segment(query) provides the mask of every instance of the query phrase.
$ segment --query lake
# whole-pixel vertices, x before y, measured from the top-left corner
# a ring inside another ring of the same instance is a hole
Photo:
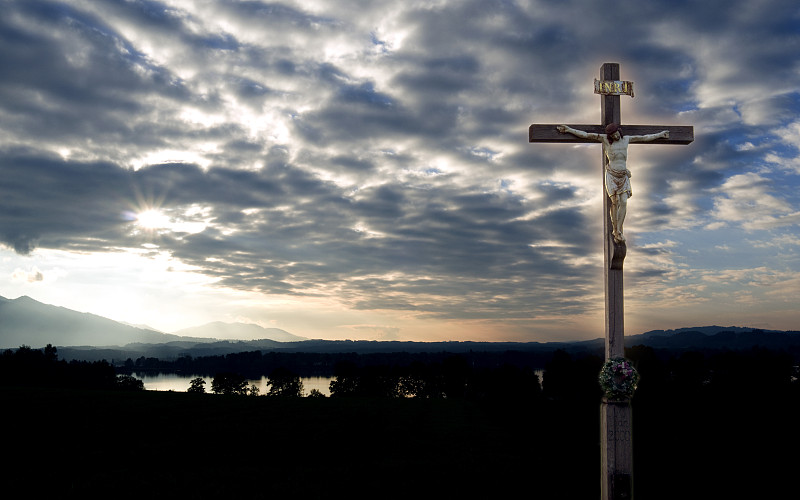
[[[194,375],[186,375],[163,373],[156,375],[133,372],[131,375],[143,381],[145,390],[158,391],[186,392],[190,385],[191,380],[198,377],[203,378],[206,382],[205,388],[207,392],[211,393],[211,384],[214,377]],[[333,377],[301,377],[300,379],[303,384],[303,392],[305,397],[312,389],[316,389],[326,396],[330,395],[329,385]],[[260,379],[248,380],[248,386],[253,385],[259,388],[259,394],[263,395],[267,393],[269,389],[267,385],[268,377],[261,377]]]
[[[203,378],[206,382],[205,388],[207,392],[211,393],[211,383],[214,378],[209,376],[189,375],[183,375],[166,373],[162,373],[157,375],[133,372],[133,376],[143,381],[146,390],[155,391],[163,391],[186,392],[190,385],[190,381],[195,378],[199,377]],[[335,377],[301,377],[304,396],[307,396],[312,389],[316,389],[326,396],[330,396],[330,391],[329,387],[330,383]],[[267,377],[261,377],[260,379],[248,380],[248,387],[255,384],[259,389],[259,394],[263,395],[268,392]],[[536,370],[536,374],[542,382],[545,370]]]

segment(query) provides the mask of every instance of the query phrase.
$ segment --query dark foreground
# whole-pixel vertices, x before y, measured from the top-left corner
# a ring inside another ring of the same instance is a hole
[[[532,403],[386,399],[232,397],[178,393],[84,391],[0,388],[3,457],[11,462],[3,471],[3,498],[105,496],[112,498],[495,498],[599,499],[599,404],[540,401]],[[743,498],[796,498],[800,485],[797,481],[800,414],[797,398],[761,400],[756,394],[721,400],[698,399],[692,402],[634,400],[635,494],[638,499]]]

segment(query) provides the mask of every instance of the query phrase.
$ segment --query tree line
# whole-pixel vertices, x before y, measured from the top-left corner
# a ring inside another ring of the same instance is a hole
[[[59,361],[56,348],[50,345],[41,350],[23,346],[16,350],[7,350],[0,355],[0,385],[87,387],[142,390],[142,382],[131,376],[131,370],[153,370],[214,375],[210,391],[219,394],[260,395],[257,387],[248,384],[248,379],[269,376],[267,396],[294,397],[304,396],[301,375],[322,374],[333,377],[330,387],[331,397],[405,398],[458,398],[482,400],[514,399],[527,401],[548,400],[597,402],[602,395],[597,378],[604,359],[598,355],[557,350],[542,362],[541,354],[515,352],[497,353],[425,353],[339,354],[248,352],[194,359],[185,355],[171,362],[148,357],[128,361],[116,367],[107,362]],[[727,396],[747,394],[775,395],[799,389],[797,361],[788,353],[761,348],[740,351],[726,350],[710,352],[663,350],[639,345],[626,349],[626,354],[640,373],[641,380],[634,399],[644,401],[649,398]],[[206,393],[205,380],[199,376],[191,382],[189,393]],[[310,396],[323,396],[317,391],[312,391]]]
[[[302,382],[297,374],[283,367],[279,367],[271,372],[268,379],[269,391],[264,395],[274,397],[304,397]],[[222,372],[214,375],[210,390],[216,394],[260,396],[260,390],[256,385],[248,385],[248,379],[239,373],[231,372]],[[202,377],[196,377],[190,381],[190,386],[186,392],[194,394],[206,394],[205,381]],[[325,396],[314,388],[308,396]]]
[[[44,349],[35,349],[23,344],[17,350],[7,349],[0,354],[0,386],[102,389],[115,390],[144,390],[143,382],[127,374],[117,375],[115,368],[106,361],[87,362],[75,360],[69,361],[59,360],[57,348],[49,344]]]
[[[408,366],[413,363],[432,364],[440,363],[456,354],[444,351],[438,352],[393,352],[379,353],[327,352],[323,353],[311,352],[248,351],[222,355],[200,356],[181,355],[174,359],[164,359],[142,356],[134,360],[129,358],[124,361],[112,360],[120,373],[145,372],[155,372],[211,375],[222,372],[237,372],[252,380],[267,375],[277,368],[285,368],[303,377],[323,376],[328,377],[333,376],[339,363],[353,363],[359,366]],[[528,352],[510,350],[503,352],[489,352],[477,351],[458,354],[469,364],[478,369],[509,364],[522,367],[541,368],[552,353]]]
[[[383,355],[381,359],[395,363],[377,363],[373,355],[351,355],[335,363],[330,388],[331,397],[408,398],[459,398],[479,400],[506,400],[513,399],[533,402],[542,400],[596,403],[603,395],[597,379],[604,359],[596,354],[572,354],[563,349],[552,352],[541,371],[526,363],[530,358],[521,355],[522,363],[513,364],[513,352],[501,358],[493,357],[497,364],[476,363],[464,354],[444,354],[424,359],[411,359],[406,355],[395,357]],[[754,394],[764,397],[787,395],[800,396],[800,374],[794,358],[789,353],[756,347],[748,350],[725,350],[705,352],[658,349],[640,345],[624,350],[640,374],[640,382],[634,398],[642,403],[659,398],[681,398],[685,399],[726,398]],[[271,390],[272,395],[302,395],[299,376],[282,366],[269,376],[276,383]],[[237,393],[248,393],[241,385]],[[293,387],[289,391],[280,388]]]

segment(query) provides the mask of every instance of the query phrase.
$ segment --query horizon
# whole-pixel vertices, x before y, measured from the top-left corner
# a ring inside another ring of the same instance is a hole
[[[213,322],[248,323],[324,340],[570,342],[604,337],[601,146],[527,143],[531,123],[599,123],[600,100],[593,85],[603,62],[619,62],[622,80],[635,82],[636,97],[622,96],[622,124],[693,125],[696,140],[689,146],[632,145],[629,152],[632,190],[626,221],[625,322],[627,332],[682,328],[687,324],[747,324],[754,328],[789,331],[799,329],[800,251],[800,13],[795,1],[769,0],[758,9],[743,0],[706,2],[687,10],[665,0],[601,9],[588,0],[563,5],[526,0],[490,4],[477,1],[412,4],[397,2],[282,3],[169,0],[110,2],[33,0],[6,3],[0,25],[0,64],[6,75],[0,85],[0,292],[169,333]],[[624,44],[597,43],[608,32]],[[741,32],[760,42],[742,45]]]
[[[165,335],[181,337],[188,339],[202,338],[211,340],[227,342],[246,342],[267,340],[281,343],[313,341],[334,342],[340,341],[353,342],[396,342],[439,343],[459,342],[470,343],[475,342],[486,343],[539,343],[543,344],[556,343],[574,343],[600,341],[604,341],[604,337],[576,340],[538,341],[516,341],[494,340],[479,341],[463,340],[443,340],[431,341],[356,339],[326,339],[314,337],[301,337],[281,329],[262,327],[254,323],[228,322],[215,321],[171,332],[161,331],[143,324],[134,324],[122,322],[117,322],[118,324]],[[298,338],[295,340],[278,340],[266,337],[220,337],[208,335],[203,335],[204,330],[208,331],[208,327],[219,324],[234,327],[250,327],[254,326],[266,332],[270,330],[277,330]],[[626,337],[644,335],[655,332],[674,333],[686,331],[717,329],[721,331],[751,330],[761,330],[754,327],[734,325],[729,326],[715,325],[689,326],[672,329],[655,329],[626,335]],[[11,301],[22,299],[28,299],[45,306],[65,309],[71,313],[86,314],[112,321],[114,320],[86,312],[70,310],[56,304],[46,304],[27,296],[22,296],[11,299],[0,295],[0,299]],[[763,330],[768,332],[790,333],[795,330]],[[186,333],[180,334],[189,330],[200,330],[190,335]],[[61,347],[75,347],[69,345]],[[102,346],[89,346],[93,347],[104,347]],[[3,348],[13,348],[7,346]]]

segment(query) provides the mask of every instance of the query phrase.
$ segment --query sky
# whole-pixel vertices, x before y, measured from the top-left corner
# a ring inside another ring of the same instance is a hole
[[[696,140],[690,145],[632,144],[628,160],[633,192],[626,219],[625,334],[708,324],[800,330],[800,6],[795,0],[513,1],[334,1],[132,0],[0,1],[0,297],[29,296],[42,302],[170,332],[214,321],[253,323],[316,339],[455,341],[574,341],[604,336],[601,146],[593,144],[530,144],[526,133],[531,123],[600,124],[600,98],[592,92],[603,62],[620,63],[621,78],[635,83],[635,97],[622,96],[622,124],[693,125]]]

